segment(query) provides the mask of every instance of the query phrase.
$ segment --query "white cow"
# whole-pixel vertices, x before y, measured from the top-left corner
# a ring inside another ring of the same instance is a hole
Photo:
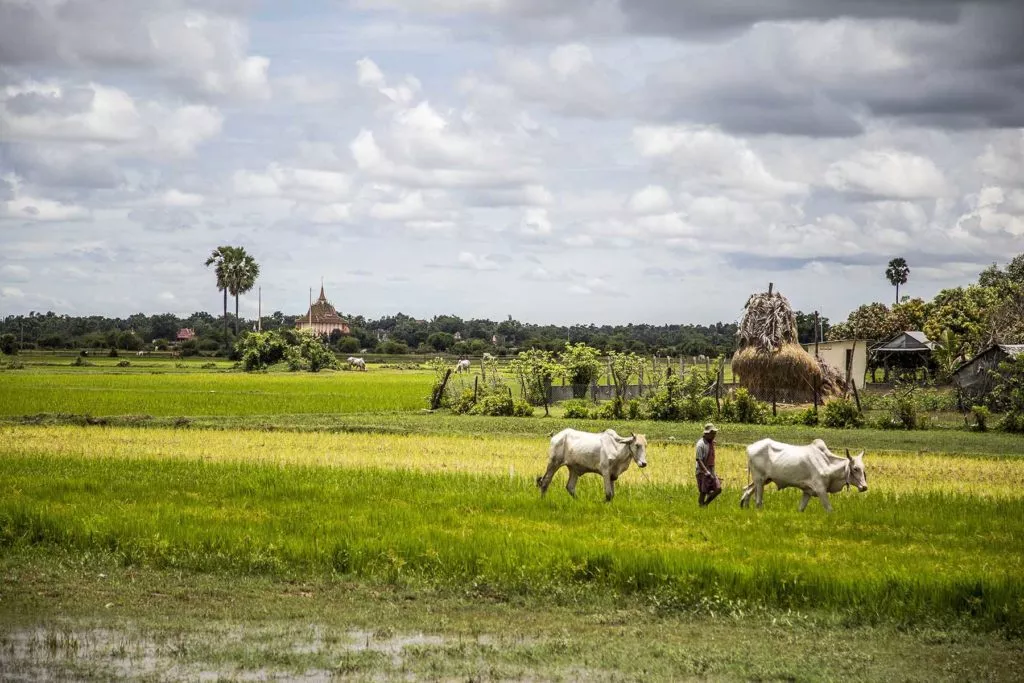
[[[469,372],[471,367],[471,362],[467,359],[463,359],[458,361],[456,365],[455,372],[458,373],[464,372]]]
[[[363,358],[355,357],[348,357],[347,360],[350,366],[358,369],[364,371],[366,370],[366,366],[365,362]]]
[[[852,485],[862,492],[867,490],[867,481],[863,461],[864,451],[851,458],[847,449],[845,458],[832,454],[822,439],[817,439],[808,445],[792,445],[768,439],[763,439],[747,447],[748,468],[753,480],[744,490],[740,502],[741,509],[748,506],[750,496],[754,494],[757,507],[762,508],[764,486],[768,483],[775,483],[778,488],[796,487],[804,491],[798,510],[804,511],[811,497],[816,495],[827,512],[832,511],[828,493],[839,493],[846,486]]]
[[[485,361],[491,361],[495,360],[494,355],[493,357],[491,353],[485,352],[482,356],[482,360]]]
[[[550,443],[548,467],[546,473],[535,481],[544,496],[555,473],[564,465],[570,470],[566,489],[573,498],[578,479],[584,473],[598,473],[604,478],[606,501],[611,501],[614,495],[614,483],[634,460],[640,469],[647,466],[645,454],[647,441],[644,435],[619,436],[612,428],[599,433],[582,432],[567,427],[553,436]]]

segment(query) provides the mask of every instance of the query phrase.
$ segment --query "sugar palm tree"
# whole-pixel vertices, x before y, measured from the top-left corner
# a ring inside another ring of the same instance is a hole
[[[903,257],[898,257],[891,260],[885,273],[890,283],[896,287],[896,303],[899,304],[899,286],[906,283],[908,279],[910,270],[908,265]]]
[[[233,248],[229,246],[219,246],[212,252],[210,257],[205,262],[206,267],[214,266],[217,289],[223,292],[224,338],[226,344],[228,340],[227,304],[228,286],[228,280],[229,274],[228,269]]]
[[[238,331],[239,307],[239,296],[252,290],[260,271],[260,266],[250,254],[242,247],[231,247],[228,268],[227,286],[229,291],[235,298],[235,335]]]

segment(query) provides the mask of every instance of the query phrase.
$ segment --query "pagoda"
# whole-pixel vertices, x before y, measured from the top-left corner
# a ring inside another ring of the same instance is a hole
[[[330,304],[326,298],[322,284],[318,300],[312,303],[308,312],[296,321],[296,329],[309,331],[318,335],[330,335],[333,331],[337,330],[346,335],[350,334],[350,328],[346,320],[339,315],[334,307]]]

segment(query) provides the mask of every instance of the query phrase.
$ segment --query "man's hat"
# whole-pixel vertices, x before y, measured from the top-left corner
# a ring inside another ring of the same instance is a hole
[[[717,427],[712,423],[705,424],[703,434],[706,435],[712,433],[717,433]]]

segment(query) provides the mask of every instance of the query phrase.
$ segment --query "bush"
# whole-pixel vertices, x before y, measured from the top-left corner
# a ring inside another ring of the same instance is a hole
[[[180,354],[183,357],[197,356],[199,354],[198,343],[194,340],[187,340],[189,341],[182,342],[179,348]]]
[[[454,398],[449,400],[449,404],[452,411],[458,414],[466,414],[471,412],[476,402],[474,399],[474,391],[470,388],[465,388],[461,393]]]
[[[201,368],[204,369],[216,369],[216,363],[212,362],[207,362],[202,364]]]
[[[115,358],[119,356],[118,349],[111,347],[108,353],[108,357]]]
[[[77,356],[69,365],[79,367],[87,366],[91,366],[94,364],[89,361],[85,360],[82,356]]]
[[[991,413],[987,407],[979,405],[973,405],[970,413],[974,420],[974,423],[971,427],[972,430],[982,432],[988,431],[988,423]]]
[[[767,403],[759,401],[745,388],[740,387],[730,396],[725,399],[722,409],[722,416],[727,421],[749,424],[766,424],[769,410]]]
[[[619,411],[616,410],[615,400],[612,400],[596,405],[591,412],[591,419],[602,420],[606,420],[615,419]]]
[[[1010,412],[1005,415],[999,424],[999,430],[1012,433],[1024,433],[1024,413]]]
[[[812,407],[804,410],[780,412],[776,417],[770,419],[770,424],[785,425],[794,425],[817,426],[818,422],[818,416]]]
[[[917,389],[915,384],[899,384],[894,388],[890,408],[890,420],[893,426],[908,430],[916,429],[924,426],[919,419]]]
[[[0,352],[6,355],[16,355],[18,352],[18,347],[17,338],[12,334],[5,334],[0,337]]]
[[[118,368],[119,367],[128,367],[131,365],[130,361],[126,360],[122,360],[117,363]]]
[[[589,419],[591,410],[590,405],[587,401],[580,399],[573,399],[562,402],[564,413],[564,417],[570,419]]]
[[[407,354],[409,351],[408,345],[403,342],[401,342],[390,340],[379,343],[376,349],[376,353],[381,354],[396,355]]]
[[[359,352],[361,347],[358,338],[349,336],[345,336],[336,344],[340,353],[352,353]]]
[[[198,350],[208,352],[215,352],[219,351],[221,346],[218,341],[211,339],[202,339],[197,342],[197,346]]]
[[[479,400],[470,412],[474,415],[528,417],[533,415],[533,407],[527,402],[521,399],[513,399],[509,392],[487,395]]]
[[[625,412],[628,419],[633,420],[643,419],[646,412],[644,409],[644,402],[635,398],[627,402]]]
[[[864,421],[853,401],[843,398],[834,398],[825,405],[824,414],[822,418],[822,422],[824,426],[832,428],[857,428],[863,426]]]

